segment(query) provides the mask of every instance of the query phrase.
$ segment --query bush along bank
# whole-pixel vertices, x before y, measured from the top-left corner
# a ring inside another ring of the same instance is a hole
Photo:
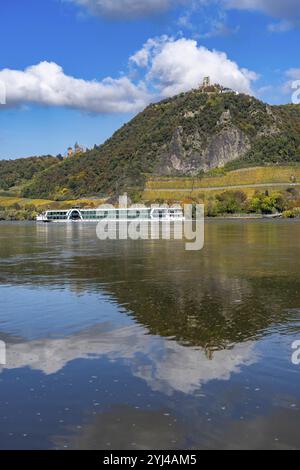
[[[281,214],[287,218],[296,218],[300,217],[300,193],[293,188],[283,192],[269,193],[268,191],[262,192],[256,191],[252,196],[248,196],[244,191],[225,191],[216,195],[210,195],[204,199],[200,197],[198,200],[185,200],[184,203],[205,203],[205,216],[210,217],[243,216],[247,217],[277,214]]]
[[[300,192],[295,188],[290,188],[285,191],[269,193],[269,191],[261,192],[257,191],[250,196],[242,191],[237,191],[227,190],[215,195],[210,195],[205,198],[199,197],[199,199],[186,199],[179,201],[168,201],[169,206],[173,203],[190,204],[194,204],[194,213],[197,203],[204,203],[205,207],[205,215],[208,217],[245,216],[257,216],[264,215],[281,214],[286,218],[300,218]],[[15,203],[9,206],[0,206],[0,221],[28,221],[35,220],[38,214],[48,209],[60,208],[62,209],[75,206],[77,201],[69,201],[69,203],[57,203],[49,201],[49,207],[41,207],[30,203],[22,205]],[[78,201],[78,206],[85,207],[96,207],[100,204],[95,202],[83,203]],[[157,200],[156,203],[165,204],[165,200]]]

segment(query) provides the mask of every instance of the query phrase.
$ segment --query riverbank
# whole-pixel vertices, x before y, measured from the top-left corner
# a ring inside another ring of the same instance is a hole
[[[91,199],[85,198],[77,200],[56,201],[41,199],[28,199],[16,196],[0,195],[0,221],[18,221],[35,220],[38,215],[47,210],[56,209],[72,209],[74,206],[82,208],[93,208],[97,207],[105,201],[98,198]]]
[[[290,188],[284,192],[270,194],[267,192],[256,192],[250,199],[244,192],[227,190],[217,196],[213,196],[206,200],[190,198],[170,201],[161,200],[151,201],[143,201],[143,204],[149,206],[152,204],[166,204],[172,205],[177,204],[192,204],[196,209],[196,204],[204,203],[205,209],[205,216],[209,218],[244,219],[257,219],[267,217],[271,218],[273,217],[296,218],[300,217],[300,193],[294,188]],[[80,208],[94,209],[107,202],[107,199],[87,199],[59,201],[55,201],[39,199],[27,199],[14,196],[0,196],[0,220],[9,221],[26,221],[35,220],[38,215],[47,210],[67,210],[75,207]]]
[[[226,220],[230,221],[237,220],[235,221],[242,220],[247,220],[251,221],[260,220],[271,220],[286,219],[284,220],[293,219],[300,219],[300,216],[289,217],[284,214],[269,215],[259,214],[254,214],[250,215],[244,214],[234,214],[228,215],[224,215],[212,216],[205,216],[205,220]],[[27,222],[25,221],[31,222],[36,221],[37,213],[27,212],[21,211],[16,214],[11,214],[11,211],[6,217],[0,214],[0,222]]]

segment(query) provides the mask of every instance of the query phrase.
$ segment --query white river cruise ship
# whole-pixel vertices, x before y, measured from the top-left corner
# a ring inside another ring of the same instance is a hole
[[[143,221],[184,221],[184,214],[182,208],[143,208],[116,208],[83,209],[75,208],[67,210],[50,210],[45,212],[37,217],[37,222],[42,222],[46,223],[53,222],[57,223],[62,222],[97,222],[105,220],[126,221],[132,221],[136,220]]]

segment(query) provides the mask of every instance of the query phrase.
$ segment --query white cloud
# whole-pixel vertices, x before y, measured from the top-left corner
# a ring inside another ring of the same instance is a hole
[[[300,68],[292,68],[285,71],[278,70],[274,70],[275,79],[274,83],[270,84],[266,84],[262,86],[256,90],[256,96],[266,102],[276,104],[290,103],[299,104],[300,100]]]
[[[293,18],[299,14],[300,7],[299,6],[299,0],[223,0],[227,6],[239,9],[261,11],[275,17],[282,18]]]
[[[169,97],[181,92],[189,90],[198,86],[205,76],[210,76],[212,81],[241,92],[251,93],[251,83],[258,77],[255,73],[239,67],[236,62],[230,60],[225,53],[213,50],[213,52],[202,46],[198,46],[196,41],[184,38],[176,40],[165,36],[156,40],[150,39],[141,50],[131,57],[130,61],[137,66],[146,68],[146,80],[158,88],[162,97]]]
[[[221,8],[223,4],[227,9],[236,9],[252,11],[260,11],[270,16],[285,20],[291,20],[300,19],[300,13],[299,0],[67,0],[86,8],[94,14],[102,16],[107,16],[120,19],[131,17],[136,17],[147,16],[163,12],[180,5],[184,5],[195,11],[200,7],[204,6],[215,6],[219,4]],[[180,17],[186,19],[185,13]]]
[[[291,79],[296,80],[300,79],[300,68],[292,68],[286,71],[286,76],[290,78]]]
[[[291,101],[295,102],[294,101],[294,97],[297,96],[297,99],[300,94],[300,68],[291,68],[285,72],[285,76],[287,80],[283,85],[282,90],[286,95],[290,95],[291,97]]]
[[[91,12],[97,15],[123,19],[124,18],[133,18],[147,16],[163,12],[180,3],[185,3],[185,0],[69,0],[81,6],[86,7]]]
[[[294,28],[295,25],[290,21],[286,20],[282,20],[282,21],[275,23],[273,23],[269,24],[268,29],[271,32],[279,33],[283,33],[289,31]]]
[[[229,380],[232,374],[239,373],[242,367],[255,363],[259,359],[252,342],[238,343],[232,348],[215,351],[212,358],[208,359],[203,349],[183,346],[174,341],[156,336],[151,336],[145,327],[138,326],[112,327],[111,331],[106,328],[110,325],[106,324],[104,328],[100,325],[67,337],[59,339],[40,338],[36,340],[7,344],[7,364],[3,369],[19,369],[23,367],[29,367],[35,370],[40,370],[49,375],[59,372],[70,362],[80,358],[87,359],[93,359],[105,356],[111,361],[122,360],[131,370],[134,376],[141,378],[154,390],[170,395],[175,391],[190,394],[212,380]]]
[[[264,12],[267,15],[283,20],[278,23],[269,25],[269,30],[272,32],[284,32],[289,30],[300,23],[300,4],[299,0],[223,0],[227,8],[233,8],[243,10]]]
[[[78,109],[84,111],[100,113],[134,112],[144,107],[149,99],[146,91],[143,85],[134,85],[126,76],[118,79],[107,78],[102,81],[90,81],[79,79],[66,75],[61,67],[55,63],[42,62],[37,65],[31,66],[22,71],[6,69],[0,71],[0,82],[5,85],[7,106],[17,106],[23,104],[29,103],[52,106],[61,106]]]
[[[87,112],[102,113],[134,113],[143,109],[149,102],[172,96],[183,91],[187,91],[198,86],[204,76],[209,75],[213,81],[232,88],[241,92],[251,93],[251,82],[257,78],[256,74],[240,67],[223,53],[216,51],[211,51],[202,46],[198,46],[196,41],[182,38],[177,40],[166,36],[155,39],[149,39],[142,49],[132,56],[129,61],[131,66],[141,73],[140,78],[134,80],[125,75],[118,79],[106,78],[101,81],[79,79],[66,74],[62,67],[52,62],[43,62],[29,67],[24,70],[16,70],[6,69],[0,70],[0,82],[6,91],[6,105],[0,108],[13,107],[29,104],[72,108]]]

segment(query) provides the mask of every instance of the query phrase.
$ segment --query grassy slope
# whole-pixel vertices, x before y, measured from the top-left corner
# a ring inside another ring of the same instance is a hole
[[[181,200],[187,197],[205,198],[211,195],[215,195],[225,190],[206,190],[201,188],[227,187],[228,191],[231,186],[243,186],[243,191],[249,196],[253,195],[257,189],[247,186],[257,184],[266,184],[265,190],[274,191],[278,191],[278,187],[269,185],[280,183],[286,183],[286,188],[293,183],[300,183],[300,165],[294,166],[259,167],[243,169],[232,171],[220,176],[206,176],[202,178],[157,178],[148,180],[143,195],[143,199],[150,201],[159,199],[170,200]],[[258,190],[264,191],[263,187]]]
[[[269,185],[280,183],[286,183],[286,188],[290,186],[291,182],[300,183],[300,165],[294,166],[268,167],[260,167],[235,170],[219,176],[206,176],[202,178],[156,178],[148,180],[143,195],[143,200],[148,201],[152,201],[161,199],[166,200],[182,200],[186,197],[192,197],[205,199],[210,196],[218,194],[224,190],[211,190],[207,191],[201,188],[225,187],[229,190],[231,186],[241,185],[247,196],[252,196],[257,189],[246,186],[254,184],[266,184],[266,190],[277,192],[279,187]],[[48,208],[58,207],[59,208],[68,208],[78,204],[88,205],[102,203],[103,199],[92,200],[87,198],[77,200],[55,201],[43,199],[28,199],[15,196],[0,196],[0,207],[10,208],[17,204],[23,208],[27,205],[34,205],[38,210]],[[264,191],[263,186],[258,190]]]
[[[94,200],[85,199],[73,200],[69,200],[61,202],[43,199],[34,199],[24,198],[12,196],[0,196],[0,207],[5,209],[9,209],[14,208],[16,204],[21,208],[24,209],[29,206],[34,206],[37,211],[49,209],[54,208],[68,209],[78,205],[89,206],[96,206],[104,202],[102,199]]]

